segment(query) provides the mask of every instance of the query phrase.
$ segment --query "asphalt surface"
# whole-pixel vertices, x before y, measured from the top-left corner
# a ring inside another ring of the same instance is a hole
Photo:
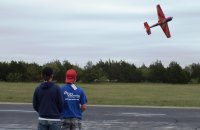
[[[83,124],[84,130],[200,130],[200,109],[192,108],[169,108],[135,107],[124,107],[102,106],[89,106],[87,110],[83,115]],[[32,104],[0,104],[0,130],[36,130],[37,126],[37,120],[38,116],[36,112],[32,108]]]

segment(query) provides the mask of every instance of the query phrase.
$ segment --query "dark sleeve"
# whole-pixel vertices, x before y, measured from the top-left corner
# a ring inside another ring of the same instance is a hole
[[[32,101],[34,110],[38,112],[39,107],[39,103],[38,94],[37,96],[38,89],[36,88],[33,95],[33,100]]]
[[[63,111],[64,103],[63,97],[62,94],[61,89],[58,85],[58,95],[57,93],[58,99],[58,103],[57,101],[58,105],[57,103],[58,107],[60,113],[61,112]]]

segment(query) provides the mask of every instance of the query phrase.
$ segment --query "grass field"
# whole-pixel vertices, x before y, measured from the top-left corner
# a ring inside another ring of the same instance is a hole
[[[79,84],[85,91],[87,95],[88,99],[88,104],[119,105],[138,105],[147,106],[145,105],[152,106],[183,106],[196,107],[200,107],[200,85],[196,84],[183,85],[161,84],[139,83],[140,84],[128,83],[107,83],[105,84]],[[32,97],[34,90],[38,83],[10,83],[0,82],[0,102],[19,102],[32,103]]]

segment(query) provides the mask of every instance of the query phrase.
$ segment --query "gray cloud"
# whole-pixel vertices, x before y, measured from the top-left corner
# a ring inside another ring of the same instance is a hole
[[[190,3],[186,8],[183,3],[177,5],[173,2],[161,2],[167,15],[171,15],[175,17],[169,24],[172,36],[172,39],[167,39],[162,31],[159,27],[152,29],[152,36],[147,36],[143,26],[143,22],[147,21],[151,24],[157,22],[157,17],[155,5],[157,4],[156,2],[136,1],[124,0],[126,1],[110,1],[106,4],[107,1],[96,0],[87,4],[86,3],[74,4],[73,1],[63,1],[59,2],[54,6],[55,2],[41,1],[47,3],[47,7],[43,3],[30,1],[30,3],[26,1],[20,0],[21,2],[17,3],[4,1],[0,4],[0,59],[1,61],[20,60],[24,60],[30,62],[34,61],[42,64],[49,61],[57,59],[60,60],[69,60],[70,62],[82,65],[90,60],[97,63],[100,59],[105,60],[111,59],[116,60],[125,60],[134,63],[138,66],[144,64],[150,64],[154,61],[161,60],[166,66],[169,62],[174,60],[180,62],[181,65],[186,65],[191,63],[200,61],[200,54],[199,47],[200,43],[199,32],[200,28],[197,26],[200,20],[197,16],[199,16],[200,11],[196,5]],[[65,7],[62,3],[69,4],[69,8]],[[195,0],[196,4],[199,1]]]

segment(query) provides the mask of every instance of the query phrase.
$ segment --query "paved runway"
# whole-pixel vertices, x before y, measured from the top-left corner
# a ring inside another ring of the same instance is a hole
[[[157,108],[135,107],[124,107],[102,106],[89,106],[87,111],[84,114],[83,122],[84,130],[200,130],[200,109],[168,108]],[[36,130],[37,124],[37,113],[33,111],[31,104],[0,104],[0,130]]]

